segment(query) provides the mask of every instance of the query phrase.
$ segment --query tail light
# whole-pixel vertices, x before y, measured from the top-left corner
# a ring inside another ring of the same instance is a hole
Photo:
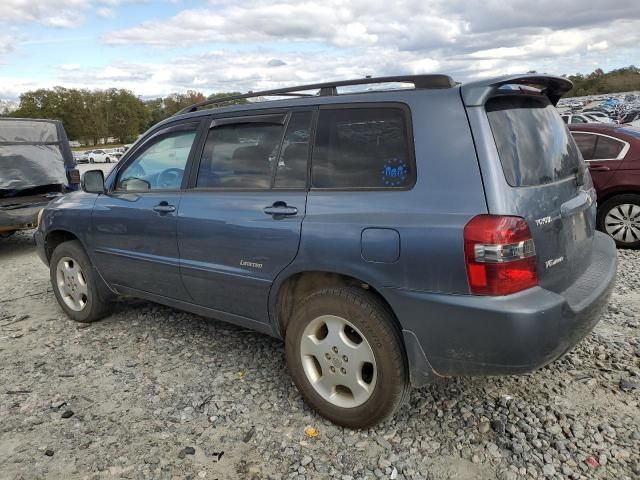
[[[523,218],[511,216],[481,215],[474,217],[464,228],[464,245],[468,279],[471,293],[477,295],[505,295],[517,292],[537,285],[536,258],[534,242],[528,224]]]
[[[69,179],[70,183],[75,184],[79,184],[80,182],[80,174],[79,170],[75,169],[71,169],[73,170],[69,170]]]

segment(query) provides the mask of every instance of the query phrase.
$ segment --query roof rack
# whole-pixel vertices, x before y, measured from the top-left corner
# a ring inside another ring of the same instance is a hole
[[[334,96],[338,95],[337,87],[387,83],[412,83],[415,89],[441,89],[454,87],[456,84],[450,76],[439,74],[430,74],[428,75],[390,76],[382,77],[368,77],[361,79],[348,80],[332,82],[305,85],[255,92],[251,91],[245,94],[236,95],[211,99],[196,103],[179,111],[174,115],[180,115],[185,113],[194,112],[203,107],[238,100],[258,97],[273,96],[311,97],[318,96]],[[311,90],[319,90],[317,95],[305,93],[299,93]]]

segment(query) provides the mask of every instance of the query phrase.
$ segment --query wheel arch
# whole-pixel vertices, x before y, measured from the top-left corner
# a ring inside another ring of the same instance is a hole
[[[599,199],[598,204],[598,209],[606,202],[617,196],[629,194],[636,195],[640,195],[640,187],[636,189],[627,188],[620,190],[612,190],[606,191],[606,193]]]
[[[435,373],[416,336],[412,331],[404,329],[391,304],[383,294],[378,286],[360,276],[356,276],[345,273],[326,270],[303,270],[290,273],[274,283],[269,299],[269,315],[274,336],[284,339],[287,326],[292,316],[294,308],[297,302],[312,292],[324,288],[340,286],[348,286],[360,288],[371,293],[388,308],[398,332],[404,355],[409,371],[409,376],[411,384],[417,387],[425,385],[433,380]]]
[[[69,230],[63,229],[55,229],[46,233],[44,247],[46,255],[48,261],[50,261],[54,250],[61,244],[65,242],[72,241],[76,240],[80,242],[85,250],[86,252],[86,249],[83,243],[78,236]]]
[[[269,302],[269,313],[274,333],[279,337],[284,338],[287,326],[297,302],[313,292],[324,288],[344,286],[350,286],[360,288],[369,292],[377,297],[391,312],[400,332],[402,331],[402,327],[391,305],[378,288],[369,281],[360,277],[341,272],[326,270],[302,270],[289,273],[276,281],[272,287]]]

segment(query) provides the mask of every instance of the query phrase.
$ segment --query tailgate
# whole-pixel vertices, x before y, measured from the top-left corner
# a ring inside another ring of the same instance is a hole
[[[555,108],[544,95],[529,93],[506,93],[487,99],[485,109],[497,152],[497,158],[487,159],[500,165],[505,183],[485,186],[498,191],[493,194],[501,198],[499,211],[492,211],[490,203],[490,213],[519,216],[526,219],[533,235],[537,257],[537,268],[540,285],[544,288],[557,292],[563,291],[575,282],[590,266],[595,228],[595,193],[581,155],[572,137]]]

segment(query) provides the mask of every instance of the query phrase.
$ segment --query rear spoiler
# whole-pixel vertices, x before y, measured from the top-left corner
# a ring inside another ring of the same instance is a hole
[[[561,97],[567,93],[573,87],[573,83],[566,78],[540,74],[523,74],[507,76],[463,84],[461,88],[461,94],[465,105],[469,107],[474,106],[481,106],[485,104],[487,100],[497,93],[500,88],[508,85],[538,88],[542,93],[548,97],[550,102],[555,106]]]

